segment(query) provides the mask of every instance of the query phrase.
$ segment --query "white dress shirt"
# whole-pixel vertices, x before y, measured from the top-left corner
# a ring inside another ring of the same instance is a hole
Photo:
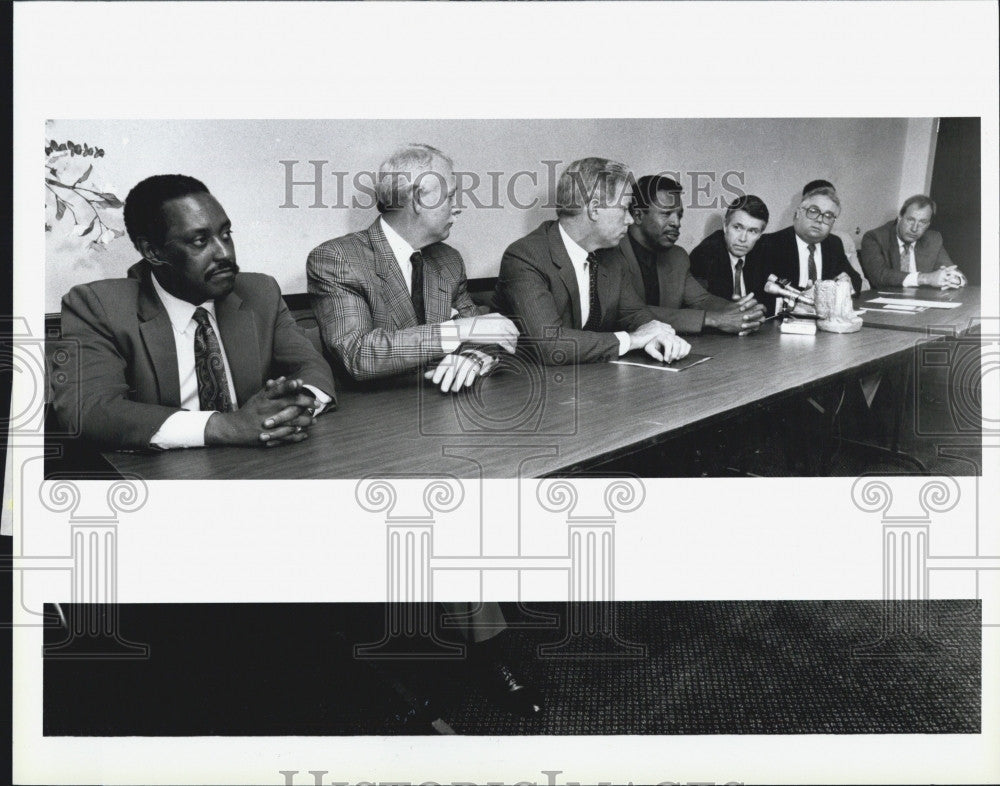
[[[184,411],[175,413],[167,418],[150,440],[151,445],[164,449],[204,446],[207,421],[216,411],[201,411],[195,366],[194,341],[197,325],[193,315],[197,307],[168,293],[159,283],[154,275],[151,279],[155,290],[170,319],[174,340],[180,388],[180,406]],[[209,300],[200,305],[208,314],[210,323],[218,339],[227,383],[234,410],[242,403],[237,401],[236,390],[215,313],[215,301]],[[315,414],[319,415],[332,399],[328,394],[310,385],[304,385],[316,398]]]
[[[589,297],[590,285],[588,252],[577,244],[565,231],[560,222],[559,230],[564,246],[571,261],[577,281],[580,298],[581,325],[586,325],[590,314],[590,301]],[[615,335],[619,342],[619,356],[625,355],[629,350],[631,342],[627,331],[616,331]]]
[[[201,447],[205,445],[204,433],[207,422],[215,411],[200,411],[197,377],[195,367],[194,339],[197,326],[193,316],[197,306],[174,296],[164,290],[154,275],[151,279],[155,290],[170,319],[174,340],[180,386],[180,407],[186,411],[175,413],[167,418],[150,440],[151,445],[165,449],[184,447]],[[234,409],[237,405],[235,388],[216,317],[214,301],[208,300],[200,305],[208,312],[210,323],[218,338],[226,379]]]
[[[746,267],[745,257],[736,257],[727,251],[730,260],[731,270],[731,276],[735,281],[737,261],[743,260],[743,268],[740,272],[739,279],[739,291],[733,293],[739,295],[740,299],[746,295],[746,291],[744,275]]]
[[[798,288],[805,288],[810,282],[808,263],[809,255],[808,246],[809,244],[804,241],[796,234],[795,237],[798,247],[799,255],[799,275]],[[823,279],[822,270],[823,272],[821,245],[818,241],[814,246],[814,260],[817,272],[817,280]]]
[[[416,250],[386,222],[380,218],[380,225],[401,272],[408,291],[412,292],[412,267],[411,256]],[[441,350],[447,354],[455,352],[459,347],[461,342],[458,337],[458,330],[451,319],[441,323]],[[453,307],[451,317],[458,313]]]
[[[900,259],[900,270],[908,273],[902,283],[902,287],[917,287],[919,284],[919,271],[917,271],[914,256],[914,245],[916,244],[911,243],[908,253],[904,253],[905,242],[896,235]]]

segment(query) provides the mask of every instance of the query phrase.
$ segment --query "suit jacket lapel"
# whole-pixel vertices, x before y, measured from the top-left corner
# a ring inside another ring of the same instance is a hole
[[[176,347],[172,326],[168,314],[157,296],[150,279],[152,274],[147,263],[141,262],[129,270],[129,275],[139,279],[138,313],[140,333],[156,379],[159,400],[164,406],[180,407],[180,394]]]
[[[425,260],[423,288],[425,312],[425,320],[427,324],[436,324],[451,319],[451,294],[450,283],[442,276],[440,260],[432,254],[424,253]]]
[[[581,310],[581,295],[576,278],[576,274],[563,242],[559,229],[558,221],[554,221],[548,231],[548,239],[551,258],[559,276],[569,293],[573,312],[573,328],[582,329]]]
[[[896,270],[902,270],[902,260],[900,254],[897,230],[897,225],[894,221],[891,228],[888,243],[889,247],[887,251],[889,256],[890,266]]]
[[[234,293],[216,302],[216,316],[221,335],[220,339],[222,343],[236,390],[236,401],[241,405],[260,389],[269,369],[261,367],[261,350],[253,313],[249,308],[244,308],[242,299]]]
[[[368,229],[369,239],[373,248],[376,273],[382,281],[383,294],[396,328],[412,327],[418,324],[413,307],[410,293],[397,260],[381,228],[378,219]],[[427,289],[426,282],[427,266],[425,262],[425,306]]]

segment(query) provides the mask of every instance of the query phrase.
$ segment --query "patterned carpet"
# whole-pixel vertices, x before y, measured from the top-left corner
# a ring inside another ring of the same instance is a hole
[[[429,722],[438,717],[459,734],[766,734],[979,733],[981,713],[980,603],[956,600],[913,603],[906,608],[914,635],[882,637],[901,628],[878,601],[763,601],[614,603],[598,607],[598,630],[616,631],[616,636],[565,640],[567,604],[532,604],[531,612],[550,612],[563,621],[560,628],[518,628],[520,609],[506,608],[512,627],[502,638],[504,654],[530,682],[544,691],[547,709],[538,719],[520,719],[491,704],[472,682],[461,660],[353,661],[348,641],[378,641],[383,618],[377,604],[151,605],[119,607],[121,636],[152,647],[146,660],[47,659],[44,666],[44,731],[46,735],[314,735],[435,733]],[[53,625],[46,632],[46,642],[57,643],[65,633]]]

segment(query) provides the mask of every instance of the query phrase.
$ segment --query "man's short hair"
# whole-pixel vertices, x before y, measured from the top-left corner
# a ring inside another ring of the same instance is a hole
[[[932,218],[936,213],[936,202],[927,195],[918,194],[910,197],[905,200],[899,212],[900,217],[904,215],[909,207],[915,206],[919,209],[927,207],[931,208]]]
[[[831,187],[820,187],[810,190],[803,194],[800,204],[813,197],[820,196],[825,196],[835,203],[839,209],[841,207],[841,203],[835,189]]]
[[[558,216],[571,216],[580,214],[593,198],[603,201],[612,199],[633,176],[626,164],[599,157],[589,157],[572,162],[563,170],[557,183],[556,204],[556,212]]]
[[[725,215],[725,224],[728,225],[733,214],[738,211],[743,211],[751,217],[763,221],[766,226],[769,220],[769,212],[767,207],[761,198],[755,195],[749,194],[737,198],[727,209]]]
[[[193,194],[210,193],[208,189],[201,181],[189,176],[177,174],[154,175],[143,180],[131,189],[124,202],[123,215],[126,230],[132,242],[138,248],[139,238],[144,238],[155,245],[162,245],[165,239],[167,229],[163,216],[162,206],[168,201]]]
[[[453,169],[453,161],[439,149],[423,143],[411,143],[396,150],[380,164],[376,186],[377,209],[381,214],[400,210],[412,203],[414,184],[422,173],[432,169],[435,161],[443,161]]]
[[[681,194],[684,188],[675,180],[664,174],[656,175],[643,175],[637,182],[634,194],[635,199],[633,205],[634,209],[646,209],[653,204],[662,204],[656,195],[662,192]]]
[[[836,191],[835,187],[830,181],[819,179],[817,180],[813,180],[806,184],[802,190],[802,196],[805,197],[809,192],[823,188],[827,188]]]

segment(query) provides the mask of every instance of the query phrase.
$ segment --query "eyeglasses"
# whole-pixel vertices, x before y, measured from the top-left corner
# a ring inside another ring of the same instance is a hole
[[[838,216],[831,212],[826,212],[824,213],[814,206],[810,206],[804,210],[805,215],[811,220],[820,220],[824,223],[828,224],[832,226],[836,220]]]

